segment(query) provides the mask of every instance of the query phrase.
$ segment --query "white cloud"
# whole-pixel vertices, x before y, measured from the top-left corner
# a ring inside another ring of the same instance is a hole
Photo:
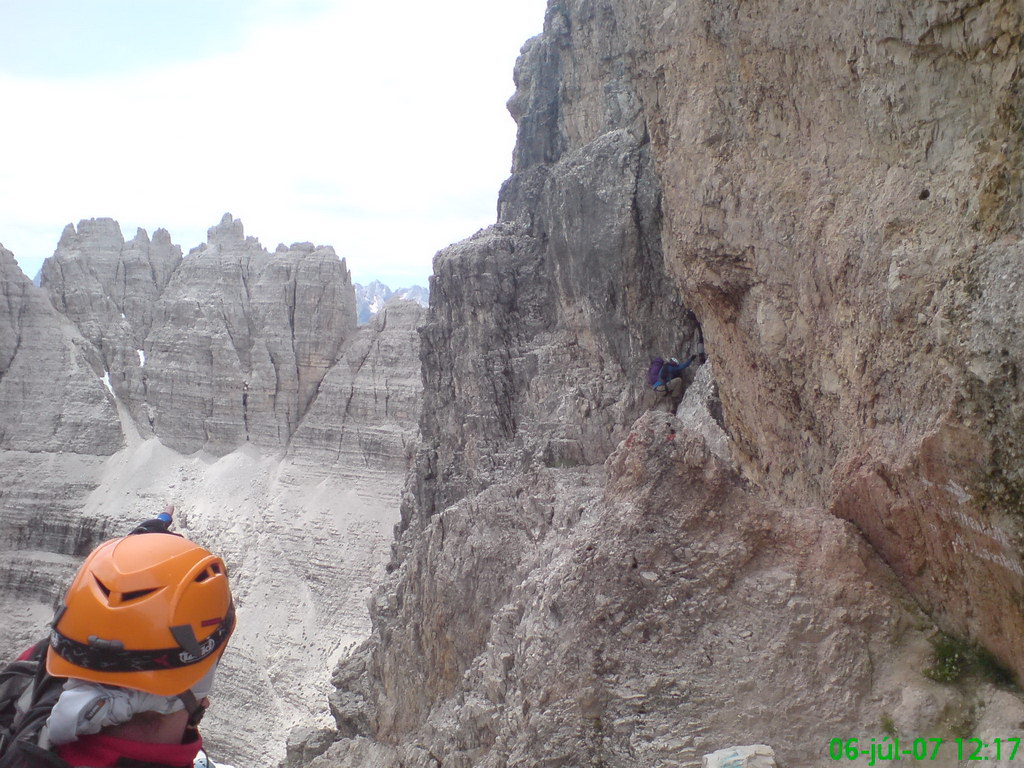
[[[186,251],[203,240],[207,228],[229,210],[271,249],[280,241],[310,240],[335,246],[361,282],[377,278],[393,283],[424,282],[435,250],[492,222],[497,189],[509,170],[515,127],[502,105],[512,93],[512,67],[519,45],[542,24],[543,1],[486,4],[473,0],[445,0],[429,4],[398,0],[387,4],[343,3],[296,21],[282,20],[283,4],[263,4],[265,23],[252,29],[241,50],[152,72],[68,81],[0,77],[7,150],[0,159],[0,239],[33,274],[67,222],[95,216],[117,217],[129,238],[137,226],[166,227]]]

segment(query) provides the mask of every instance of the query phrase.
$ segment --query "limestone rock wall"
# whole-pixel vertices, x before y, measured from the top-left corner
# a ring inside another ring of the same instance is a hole
[[[431,465],[423,471],[434,481],[422,486],[418,512],[428,515],[507,472],[534,467],[588,465],[603,460],[646,404],[642,378],[653,350],[685,357],[695,346],[694,327],[681,298],[663,271],[660,247],[660,202],[649,156],[641,141],[618,130],[563,158],[554,166],[531,169],[513,177],[503,189],[499,224],[439,253],[431,288],[434,305],[423,331],[423,365],[426,388],[423,428],[437,443],[423,458]]]
[[[493,614],[535,562],[535,548],[552,529],[552,514],[575,521],[599,492],[598,467],[648,405],[643,378],[651,348],[682,355],[693,348],[693,324],[661,267],[657,182],[643,142],[620,130],[560,160],[556,166],[530,169],[512,179],[503,192],[499,224],[438,254],[431,286],[432,306],[421,332],[425,400],[420,430],[431,437],[419,454],[403,508],[402,535],[397,545],[393,591],[378,597],[374,607],[376,655],[368,659],[359,653],[339,668],[338,680],[360,681],[334,697],[331,703],[348,736],[366,732],[367,722],[384,741],[398,739],[429,716],[439,697],[460,690],[462,675],[489,643]],[[562,491],[579,505],[565,511],[555,500]],[[462,529],[449,539],[445,522],[458,516]],[[489,529],[495,517],[512,527],[506,534]],[[374,685],[403,693],[382,697]]]
[[[0,547],[0,611],[5,617],[0,640],[8,655],[16,649],[18,653],[41,639],[52,617],[56,602],[69,583],[84,556],[110,535],[104,522],[82,516],[81,511],[99,482],[103,467],[110,457],[63,451],[34,451],[0,449]]]
[[[1019,673],[1024,672],[1024,618],[1016,606],[1023,592],[1021,470],[1024,416],[1019,368],[1024,352],[1020,335],[1022,266],[1022,9],[1016,1],[892,3],[869,1],[821,4],[603,3],[636,89],[663,185],[667,265],[700,315],[714,353],[728,428],[745,475],[780,498],[823,506],[856,524],[945,629],[980,641]],[[562,6],[581,44],[589,39],[583,4]],[[582,102],[571,114],[594,112]]]
[[[390,579],[374,598],[372,637],[337,669],[331,703],[337,731],[293,741],[291,762],[319,766],[699,765],[701,754],[739,743],[770,743],[783,764],[831,764],[815,733],[876,733],[888,721],[904,732],[950,734],[958,722],[982,729],[995,722],[977,714],[1003,694],[986,688],[977,701],[924,678],[936,627],[979,640],[1018,673],[1021,654],[1019,498],[1020,390],[1019,293],[1021,9],[1009,2],[783,4],[665,0],[550,0],[543,34],[524,46],[509,107],[520,128],[511,178],[501,190],[497,225],[438,254],[423,338],[424,443],[405,503]],[[715,377],[703,370],[678,415],[651,414],[640,383],[649,353],[694,349],[691,307],[702,322]]]
[[[285,448],[354,327],[354,291],[348,271],[331,248],[302,243],[268,253],[255,238],[245,237],[242,223],[229,215],[209,231],[208,241],[183,260],[165,230],[157,230],[151,243],[142,229],[133,241],[124,244],[117,223],[109,219],[81,221],[78,231],[68,226],[53,257],[44,263],[41,283],[58,309],[66,314],[98,349],[116,395],[126,404],[139,429],[186,453],[203,448],[223,454],[250,440],[266,447]]]
[[[6,449],[40,451],[66,451],[96,455],[109,455],[122,446],[122,439],[116,412],[102,382],[102,371],[90,366],[88,346],[77,332],[50,307],[45,298],[21,272],[10,252],[0,247],[0,434],[0,447]]]
[[[297,244],[269,255],[253,238],[244,238],[241,223],[226,216],[220,225],[211,229],[208,244],[192,251],[162,297],[150,342],[144,392],[154,409],[153,430],[170,445],[186,452],[202,447],[221,453],[249,440],[268,446],[284,447],[315,396],[319,384],[340,353],[343,342],[355,328],[354,293],[348,271],[331,249],[317,249],[310,244]]]
[[[157,229],[151,241],[145,230],[139,229],[134,239],[125,243],[118,223],[111,219],[91,219],[80,222],[77,229],[71,223],[65,228],[54,255],[43,263],[39,284],[47,290],[56,309],[73,322],[99,352],[104,370],[113,372],[111,382],[122,399],[128,395],[123,385],[129,371],[142,366],[137,350],[142,350],[153,323],[153,315],[160,296],[181,260],[181,249],[172,243],[168,231]]]
[[[392,300],[348,344],[342,357],[320,385],[318,396],[291,440],[288,455],[295,467],[307,467],[322,475],[343,480],[354,489],[371,489],[379,495],[381,476],[404,478],[416,448],[415,434],[409,428],[419,420],[422,385],[418,361],[419,343],[418,328],[425,316],[425,310],[414,301]],[[387,485],[392,489],[394,510],[399,507],[401,486],[393,481]]]

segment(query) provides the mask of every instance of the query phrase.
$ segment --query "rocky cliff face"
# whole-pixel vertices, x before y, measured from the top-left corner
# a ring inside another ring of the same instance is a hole
[[[920,601],[948,630],[980,640],[1019,673],[1024,672],[1024,620],[1017,604],[1024,585],[1021,567],[1021,383],[1016,373],[1024,352],[1017,329],[1024,306],[1015,287],[1021,281],[1022,9],[1017,2],[917,3],[864,2],[788,12],[758,6],[731,10],[705,3],[617,6],[618,38],[633,58],[630,69],[664,185],[667,263],[699,313],[715,346],[726,418],[744,474],[781,498],[823,506],[858,526]]]
[[[103,539],[123,533],[170,502],[178,506],[178,530],[224,555],[231,570],[239,624],[217,683],[216,703],[203,732],[222,761],[255,766],[274,766],[284,754],[286,732],[300,723],[323,724],[330,666],[369,632],[365,607],[370,585],[380,580],[415,444],[421,385],[416,328],[424,310],[408,301],[390,304],[371,324],[357,331],[353,290],[348,270],[331,248],[298,243],[269,253],[229,215],[185,259],[164,230],[125,242],[115,221],[104,218],[67,227],[53,257],[44,264],[40,290],[21,274],[9,253],[0,249],[0,443],[0,522],[5,561],[0,569],[0,607],[7,616],[0,645],[15,650],[37,640],[81,558]]]
[[[66,451],[96,455],[108,455],[123,445],[117,416],[102,384],[102,371],[90,366],[88,345],[52,309],[30,280],[22,274],[10,252],[0,248],[0,278],[3,288],[0,307],[0,447],[10,450]]]
[[[0,576],[0,609],[6,617],[3,648],[24,648],[36,640],[52,613],[51,601],[75,569],[77,560],[103,539],[103,528],[76,521],[76,512],[94,485],[92,478],[107,458],[125,445],[115,406],[103,384],[103,371],[89,342],[51,307],[46,298],[19,269],[11,253],[0,246],[0,478],[0,506],[3,529],[0,544],[3,554]]]
[[[128,404],[137,425],[145,434],[154,433],[166,444],[186,453],[201,449],[223,454],[248,441],[274,448],[285,446],[314,399],[320,383],[354,329],[354,293],[349,274],[332,249],[299,243],[269,254],[255,238],[245,237],[242,223],[226,214],[221,223],[209,230],[208,243],[193,250],[184,261],[164,230],[158,230],[151,244],[143,231],[125,245],[113,220],[92,220],[66,230],[55,255],[44,263],[41,286],[50,293],[54,306],[67,314],[100,351],[116,395]]]
[[[46,288],[56,309],[73,322],[100,354],[99,363],[105,371],[112,372],[111,381],[123,399],[128,395],[122,383],[129,377],[127,372],[142,366],[136,351],[142,349],[153,325],[154,314],[159,298],[181,261],[181,249],[172,244],[168,231],[158,228],[151,242],[145,230],[139,229],[133,241],[125,242],[118,224],[110,218],[81,221],[77,229],[69,224],[65,229],[53,257],[46,260],[40,273],[40,284]]]
[[[697,765],[701,754],[736,743],[771,743],[785,764],[829,764],[824,734],[991,732],[996,711],[1022,713],[1020,701],[989,686],[971,697],[925,678],[935,626],[985,645],[1004,664],[1022,673],[1019,450],[1024,429],[1017,369],[1024,354],[1015,328],[1021,316],[1021,10],[1001,0],[907,5],[874,0],[819,6],[655,0],[551,0],[543,35],[524,46],[509,107],[520,128],[512,176],[501,192],[497,225],[438,254],[422,350],[425,386],[423,438],[387,585],[374,599],[372,638],[338,668],[331,702],[338,730],[293,743],[292,762],[325,766]],[[705,371],[676,416],[648,413],[641,382],[648,354],[692,350],[691,308],[703,323],[716,381]]]

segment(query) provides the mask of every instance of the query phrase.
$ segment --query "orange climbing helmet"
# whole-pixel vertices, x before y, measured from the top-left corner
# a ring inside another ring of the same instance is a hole
[[[175,696],[189,690],[217,663],[235,626],[235,615],[224,561],[200,546],[174,533],[139,533],[103,543],[85,561],[78,572],[53,623],[46,663],[49,674],[139,690],[162,696]]]

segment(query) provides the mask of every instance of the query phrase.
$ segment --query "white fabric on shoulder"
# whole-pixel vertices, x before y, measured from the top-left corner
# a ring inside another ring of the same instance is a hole
[[[208,756],[203,749],[200,749],[194,761],[193,768],[233,768],[235,767],[224,763],[216,763],[211,759]]]
[[[65,684],[64,688],[47,721],[51,744],[58,745],[73,742],[81,735],[98,733],[102,728],[127,722],[137,713],[151,711],[167,714],[183,709],[184,705],[177,697],[168,698],[130,689],[102,685],[70,678]]]
[[[94,734],[106,727],[123,724],[139,713],[150,712],[169,714],[184,709],[184,703],[176,696],[164,697],[132,689],[110,686],[70,678],[64,683],[64,688],[47,721],[49,739],[52,745],[61,745],[75,741],[81,735]],[[206,675],[191,688],[193,693],[199,702],[211,692],[216,668],[216,664]]]

